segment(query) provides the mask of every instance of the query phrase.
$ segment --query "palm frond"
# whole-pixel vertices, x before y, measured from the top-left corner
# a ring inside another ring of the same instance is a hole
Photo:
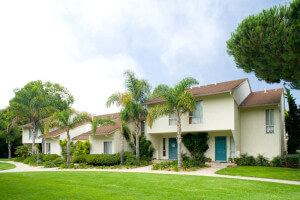
[[[180,95],[179,100],[177,105],[177,109],[181,109],[182,114],[183,113],[189,111],[193,111],[196,107],[196,103],[194,95],[190,92],[190,91],[186,90]]]
[[[199,83],[196,79],[191,77],[186,77],[188,78],[185,78],[182,80],[176,85],[175,85],[174,89],[175,89],[177,95],[179,96],[179,94],[181,94],[184,90],[188,90],[191,86],[199,84]]]
[[[120,101],[121,97],[121,93],[115,93],[111,95],[108,99],[106,103],[106,106],[109,107],[113,105],[121,106],[119,105],[121,104]]]
[[[162,104],[158,105],[154,107],[150,108],[150,109],[147,116],[146,120],[148,124],[150,127],[151,128],[155,120],[160,117],[163,116],[167,115],[174,112],[174,108],[169,106],[168,104]]]
[[[114,121],[110,119],[112,118],[108,117],[105,117],[107,118],[96,118],[92,120],[91,124],[92,128],[92,132],[94,136],[96,132],[96,131],[99,126],[110,125],[114,125],[117,123]]]

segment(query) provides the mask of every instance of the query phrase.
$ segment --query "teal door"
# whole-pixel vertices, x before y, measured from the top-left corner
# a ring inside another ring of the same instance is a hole
[[[227,152],[226,145],[227,147],[226,142],[226,136],[218,136],[220,137],[215,137],[215,161],[218,161],[227,162]]]
[[[177,159],[177,142],[176,138],[169,138],[169,159]]]

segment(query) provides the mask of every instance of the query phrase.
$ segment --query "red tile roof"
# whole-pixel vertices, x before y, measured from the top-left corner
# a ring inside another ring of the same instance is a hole
[[[41,138],[49,138],[59,136],[61,134],[62,134],[68,130],[66,129],[57,129],[59,130],[55,130],[51,132],[50,131],[48,135],[44,134],[38,137]],[[84,123],[79,124],[74,127],[75,128],[76,128],[87,123],[88,122],[84,122]]]
[[[120,127],[120,121],[118,120],[119,116],[119,113],[111,113],[113,114],[108,114],[95,116],[93,117],[100,118],[104,118],[109,116],[110,118],[116,122],[116,124],[115,125],[111,125],[101,126],[97,128],[95,135],[106,135],[116,130]],[[93,135],[92,131],[90,130],[76,137],[87,137],[91,135]]]
[[[249,79],[245,78],[243,79],[241,79],[230,81],[218,83],[207,85],[196,87],[190,88],[189,90],[195,97],[209,95],[222,93],[229,92],[233,89],[240,85],[243,82]],[[144,103],[145,104],[150,104],[162,102],[165,100],[159,97],[158,97],[149,100]]]
[[[278,88],[280,89],[275,89],[263,91],[253,92],[250,94],[248,96],[240,105],[239,107],[250,107],[261,106],[272,105],[276,105],[280,103],[282,94],[283,92],[283,88]]]
[[[88,140],[89,138],[89,136],[88,135],[84,135],[82,134],[77,136],[73,138],[71,139],[73,140]]]

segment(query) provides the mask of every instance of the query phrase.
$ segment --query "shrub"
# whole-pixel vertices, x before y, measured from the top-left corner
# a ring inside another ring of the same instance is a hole
[[[78,155],[80,156],[75,156],[77,157],[73,158],[72,162],[75,163],[87,163],[87,156],[89,155]]]
[[[89,140],[87,140],[83,142],[81,141],[77,141],[76,143],[76,147],[75,156],[84,155],[86,155],[90,153],[90,144]]]
[[[139,136],[140,137],[139,142],[140,152],[140,156],[141,160],[151,161],[153,159],[153,155],[155,150],[153,146],[152,145],[151,141],[146,139],[146,136],[144,134]],[[136,141],[136,136],[134,135],[133,134],[134,142],[130,142],[129,144],[131,148],[132,149],[134,154],[136,154],[136,149],[135,145]]]
[[[54,160],[50,160],[45,162],[44,167],[46,168],[50,168],[57,167],[61,166],[61,165],[66,163],[64,159],[60,157],[58,157]]]
[[[256,165],[256,161],[254,157],[255,156],[248,156],[248,154],[246,153],[242,154],[241,154],[240,158],[236,159],[235,158],[235,162],[239,165],[244,166],[254,166]]]
[[[106,166],[119,165],[120,163],[120,154],[89,154],[86,159],[87,163],[87,164],[94,165]]]
[[[41,160],[45,162],[48,161],[52,161],[58,158],[60,158],[60,156],[56,154],[45,154]]]
[[[17,155],[17,157],[23,157],[23,158],[27,157],[31,155],[29,149],[29,147],[25,145],[20,145],[22,146],[17,146],[16,148],[15,155]]]
[[[256,159],[256,165],[259,166],[269,166],[269,160],[265,157],[263,155],[259,154]]]
[[[271,165],[274,167],[282,167],[286,164],[285,163],[284,159],[280,156],[277,156],[273,158],[271,162]]]
[[[36,165],[37,161],[37,154],[35,154],[31,156],[26,158],[23,162],[25,164]],[[44,154],[43,153],[39,153],[39,160],[42,161],[43,161]]]
[[[300,168],[300,155],[298,154],[291,154],[286,156],[285,157],[285,166],[291,168]]]
[[[59,143],[62,151],[62,155],[65,159],[66,161],[67,159],[67,139],[63,140],[60,140]],[[74,154],[76,147],[72,141],[71,141],[70,145],[71,157],[75,156],[74,155]]]
[[[205,153],[208,149],[209,147],[207,143],[208,139],[208,134],[206,133],[199,133],[197,134],[189,134],[183,135],[182,141],[186,148],[188,149],[192,156],[196,155],[197,154],[201,154]]]
[[[205,163],[206,159],[206,156],[205,158],[204,153],[200,153],[202,154],[194,154],[192,157],[193,165],[194,167],[198,167]]]
[[[128,154],[124,160],[124,164],[127,165],[138,165],[138,163],[135,155],[133,154],[129,154],[129,156]]]
[[[12,161],[18,162],[22,162],[27,158],[23,157],[16,157],[12,159],[14,160]]]

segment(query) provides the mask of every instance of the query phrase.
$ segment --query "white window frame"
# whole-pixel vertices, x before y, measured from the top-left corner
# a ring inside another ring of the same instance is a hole
[[[145,123],[146,123],[143,119],[141,122],[141,134],[145,134]]]
[[[170,113],[169,116],[169,126],[173,126],[176,125],[177,119],[175,111],[174,113]]]
[[[46,143],[46,154],[50,154],[51,152],[51,143]],[[48,149],[48,147],[49,147],[49,148]]]
[[[266,134],[274,134],[275,132],[275,128],[274,124],[275,126],[275,122],[274,117],[275,119],[274,112],[275,112],[274,109],[266,109]],[[271,120],[272,118],[273,120],[273,121]]]
[[[196,116],[197,107],[193,112],[189,112],[189,124],[202,124],[203,122],[203,101],[202,100],[196,101],[196,107],[198,103],[199,105],[199,115],[197,118]],[[198,120],[195,120],[196,119]]]
[[[106,154],[113,154],[113,145],[112,141],[104,141],[103,144],[103,153]],[[105,143],[111,143],[111,152],[110,153],[106,153],[105,150]]]

